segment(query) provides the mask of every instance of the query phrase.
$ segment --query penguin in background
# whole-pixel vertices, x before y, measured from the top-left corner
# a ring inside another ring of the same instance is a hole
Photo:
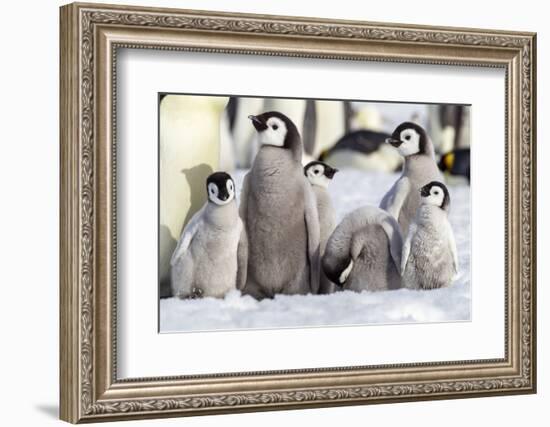
[[[277,111],[273,111],[250,117],[261,145],[250,170],[244,179],[241,196],[240,213],[246,228],[249,245],[247,281],[243,292],[258,299],[271,298],[278,294],[318,294],[320,266],[319,254],[320,236],[319,218],[314,194],[310,184],[304,175],[301,163],[303,151],[301,137],[295,125],[288,117]]]
[[[306,110],[304,121],[304,130],[302,134],[304,146],[305,156],[310,161],[319,159],[320,155],[330,149],[338,139],[342,135],[347,132],[346,127],[346,109],[350,103],[346,101],[322,100],[308,100]]]
[[[362,103],[355,103],[354,107],[350,105],[349,119],[349,127],[346,132],[341,134],[333,140],[330,148],[323,151],[318,159],[339,168],[351,167],[365,171],[394,172],[399,169],[402,163],[402,158],[392,147],[384,142],[391,135],[383,131],[385,121],[378,107]]]
[[[461,177],[467,180],[468,184],[470,184],[470,148],[457,148],[443,155],[442,155],[438,165],[439,169],[452,179]]]
[[[235,160],[235,164],[237,168],[250,168],[256,151],[256,134],[253,128],[251,127],[247,118],[251,114],[258,114],[264,110],[264,98],[242,97],[231,97],[226,110],[228,125],[233,145]]]
[[[446,153],[458,148],[467,148],[470,146],[469,139],[470,117],[470,107],[463,105],[459,105],[443,104],[441,105],[431,105],[427,106],[428,116],[428,129],[432,138],[433,143],[437,153]]]
[[[386,133],[364,129],[351,131],[339,138],[333,147],[329,150],[322,153],[320,157],[321,161],[329,163],[337,167],[343,168],[350,167],[362,170],[370,171],[393,172],[398,169],[402,162],[400,155],[390,146],[384,142],[390,135]]]
[[[225,111],[221,116],[219,125],[220,129],[219,148],[218,166],[221,170],[233,172],[237,166],[235,155],[235,143],[232,136],[230,128],[230,118],[228,113],[229,109],[227,107]]]
[[[410,122],[404,122],[397,127],[386,142],[395,147],[404,160],[404,164],[401,176],[399,178],[385,195],[380,203],[380,207],[388,212],[398,221],[403,235],[407,235],[410,222],[412,221],[420,204],[420,196],[419,189],[431,181],[443,181],[442,175],[438,168],[432,143],[426,132],[420,125]]]
[[[401,277],[400,273],[401,261],[402,237],[398,223],[392,216],[382,209],[371,206],[365,206],[349,213],[336,228],[328,240],[322,262],[322,269],[329,279],[344,289],[358,292],[365,291],[376,291],[397,289],[401,287]]]
[[[212,174],[207,178],[206,185],[208,201],[192,218],[183,231],[171,260],[172,289],[173,295],[182,298],[216,297],[221,298],[234,289],[242,289],[246,281],[248,248],[245,228],[239,215],[237,204],[235,198],[235,184],[230,175],[224,172],[217,172]]]
[[[404,286],[411,289],[435,289],[448,286],[452,283],[453,278],[458,274],[458,260],[455,239],[448,217],[450,198],[447,187],[441,182],[433,181],[422,187],[420,191],[422,200],[414,220],[411,225],[403,247],[401,262],[401,272]]]
[[[304,168],[304,173],[311,185],[315,196],[319,218],[320,230],[320,256],[322,257],[324,253],[327,241],[334,229],[336,224],[336,216],[328,190],[328,186],[338,170],[325,163],[317,161],[314,161],[307,164]],[[335,286],[321,270],[319,294],[329,294],[335,292]]]

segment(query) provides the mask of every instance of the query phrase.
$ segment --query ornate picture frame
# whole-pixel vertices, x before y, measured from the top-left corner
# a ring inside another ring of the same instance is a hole
[[[378,403],[536,392],[536,35],[532,33],[345,21],[76,3],[61,7],[60,118],[61,155],[60,248],[60,350],[61,418],[72,423],[98,421]],[[436,64],[504,68],[506,75],[505,101],[506,105],[505,218],[505,358],[499,359],[258,372],[117,380],[116,341],[116,270],[117,266],[116,209],[116,61],[118,48],[170,50],[420,64]]]

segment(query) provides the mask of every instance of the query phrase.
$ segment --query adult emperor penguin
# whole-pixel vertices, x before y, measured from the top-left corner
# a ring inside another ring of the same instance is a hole
[[[404,287],[414,289],[435,289],[450,285],[454,276],[458,273],[458,262],[456,246],[453,232],[448,219],[450,200],[449,193],[445,185],[440,182],[434,181],[422,187],[420,191],[422,201],[415,218],[411,225],[403,247],[401,262],[401,270]]]
[[[349,213],[336,228],[328,240],[322,262],[323,271],[332,281],[345,289],[359,292],[365,290],[372,291],[396,289],[401,287],[400,267],[401,263],[402,238],[397,221],[385,211],[379,208],[371,206],[365,206]]]
[[[456,148],[454,150],[442,155],[438,165],[439,169],[445,174],[446,178],[451,178],[452,181],[467,180],[468,184],[470,183],[470,148]]]
[[[294,123],[287,117],[279,112],[272,111],[249,117],[258,134],[258,139],[261,145],[251,169],[244,179],[240,203],[240,210],[247,232],[249,244],[249,251],[247,281],[244,292],[258,299],[272,297],[276,294],[298,294],[317,293],[319,285],[319,222],[314,193],[304,175],[301,163],[303,149],[300,135]]]
[[[230,290],[243,288],[246,280],[247,260],[247,245],[246,232],[238,211],[235,195],[235,185],[231,176],[224,172],[217,172],[212,174],[207,178],[206,185],[208,196],[208,201],[192,218],[185,228],[171,259],[172,289],[173,295],[182,298],[211,297],[224,297]]]
[[[304,173],[311,185],[315,196],[319,218],[320,230],[320,256],[323,256],[326,244],[335,227],[336,223],[335,213],[328,190],[328,186],[338,169],[333,168],[324,162],[314,161],[307,164],[304,168]],[[334,284],[321,271],[319,293],[324,294],[328,294],[334,292],[335,288]]]
[[[420,196],[419,189],[431,181],[442,181],[443,177],[437,165],[433,146],[426,132],[420,125],[410,122],[404,122],[397,127],[387,142],[396,148],[404,159],[404,166],[400,177],[382,199],[380,207],[388,212],[398,221],[403,235],[407,235],[409,224],[414,217],[420,204]]]
[[[339,167],[351,167],[362,170],[368,171],[393,172],[397,170],[401,166],[402,158],[392,147],[385,143],[386,139],[390,136],[386,133],[364,129],[360,129],[348,133],[339,138],[335,144],[329,150],[322,153],[319,159]]]

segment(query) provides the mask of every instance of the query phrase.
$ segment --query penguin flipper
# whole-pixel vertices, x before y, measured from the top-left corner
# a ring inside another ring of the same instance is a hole
[[[188,223],[185,227],[181,235],[176,248],[173,253],[170,262],[171,266],[174,266],[179,258],[186,252],[193,238],[197,231],[200,227],[202,223],[202,217],[206,207],[206,203],[200,210],[196,212]]]
[[[173,296],[183,299],[191,297],[194,284],[194,260],[190,257],[184,257],[181,261],[173,265],[171,271],[171,287]]]
[[[390,252],[396,268],[399,271],[402,264],[402,258],[403,240],[399,225],[394,217],[387,215],[385,212],[379,216],[379,222],[382,228],[386,234],[389,242]]]
[[[401,258],[401,263],[399,271],[403,277],[410,253],[412,239],[416,231],[416,223],[411,223],[409,227],[409,231],[404,243],[403,244],[403,248]]]
[[[322,257],[322,266],[323,272],[328,279],[340,287],[345,283],[341,279],[347,279],[351,270],[350,266],[353,262],[352,249],[359,245],[357,241],[353,247],[353,235],[354,229],[349,217],[345,217],[338,225],[332,233],[327,241],[324,253]],[[349,271],[342,275],[347,270]]]
[[[381,208],[385,210],[397,220],[399,220],[400,211],[407,196],[411,187],[409,179],[406,177],[401,177],[394,185],[390,191],[385,195],[380,205]]]
[[[447,226],[448,230],[447,230],[449,242],[449,248],[451,252],[453,259],[453,266],[455,274],[456,275],[458,275],[459,271],[459,264],[457,251],[455,238],[454,235],[452,228],[449,222],[447,222]]]
[[[307,235],[309,268],[310,268],[310,289],[313,294],[318,294],[320,283],[320,226],[316,199],[315,195],[307,178],[303,177],[304,196],[305,208],[305,223]]]
[[[245,287],[247,278],[248,256],[248,242],[246,230],[243,223],[241,221],[241,233],[237,251],[237,289],[242,291]]]
[[[240,196],[239,205],[239,214],[243,222],[246,229],[247,208],[248,202],[249,182],[250,171],[244,177]]]

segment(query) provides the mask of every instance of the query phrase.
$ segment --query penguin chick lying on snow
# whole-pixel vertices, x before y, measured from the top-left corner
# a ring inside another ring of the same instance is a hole
[[[401,263],[402,238],[397,221],[388,213],[377,207],[366,206],[347,214],[329,238],[322,261],[322,268],[325,274],[335,283],[344,288],[359,292],[365,290],[374,291],[381,290],[396,289],[401,287],[400,267]]]
[[[387,142],[396,148],[405,159],[402,174],[383,198],[380,204],[381,208],[387,211],[398,221],[403,235],[407,235],[409,224],[413,219],[420,204],[420,196],[418,189],[432,181],[443,181],[442,175],[436,164],[433,145],[426,132],[421,126],[411,122],[404,122],[397,127]]]
[[[314,161],[307,164],[304,168],[304,173],[311,185],[315,196],[319,218],[320,232],[320,256],[323,256],[327,240],[333,231],[336,223],[335,214],[328,190],[328,186],[338,169],[333,168],[324,162]],[[333,283],[321,272],[319,294],[328,294],[334,292],[335,288]]]
[[[173,295],[182,298],[211,297],[224,297],[229,291],[237,288],[242,289],[246,280],[247,252],[247,242],[245,228],[239,215],[235,197],[235,185],[231,176],[224,172],[217,172],[210,175],[207,179],[206,185],[208,196],[208,201],[192,218],[185,228],[171,259],[172,273],[172,287]]]
[[[458,273],[458,263],[456,246],[453,232],[448,219],[450,199],[446,186],[440,182],[433,181],[421,188],[420,192],[422,200],[415,219],[411,224],[408,235],[403,246],[401,262],[401,270],[404,286],[413,289],[435,289],[450,285],[454,276]]]

